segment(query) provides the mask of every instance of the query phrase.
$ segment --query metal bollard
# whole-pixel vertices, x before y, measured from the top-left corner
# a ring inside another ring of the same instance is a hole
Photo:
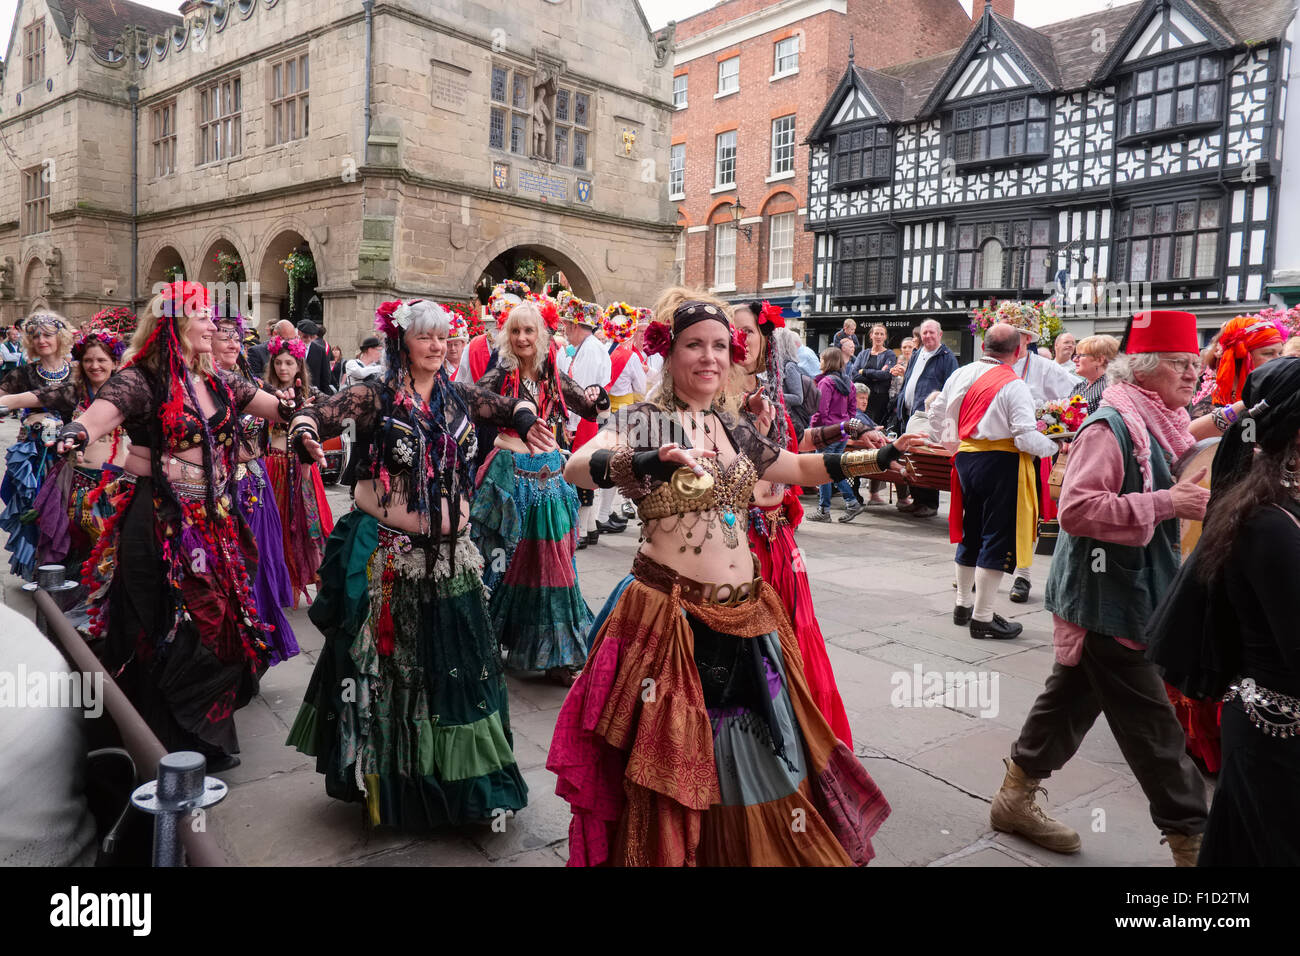
[[[68,610],[79,586],[77,582],[65,579],[65,567],[60,564],[40,565],[37,570],[37,580],[22,585],[22,589],[29,594],[41,589],[49,594],[61,610]],[[48,622],[38,605],[36,611],[35,622],[38,628],[43,634],[49,635]]]
[[[139,809],[155,816],[153,855],[153,866],[158,867],[179,867],[186,863],[180,841],[181,816],[214,805],[224,799],[228,792],[226,784],[217,778],[205,776],[207,758],[196,752],[183,751],[166,754],[159,762],[158,779],[135,789],[130,800]]]

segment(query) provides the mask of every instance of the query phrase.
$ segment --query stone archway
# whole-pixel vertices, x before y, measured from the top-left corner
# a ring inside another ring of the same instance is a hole
[[[156,285],[172,281],[173,270],[179,269],[186,279],[190,279],[190,273],[180,252],[171,246],[164,245],[157,250],[149,266],[146,276],[145,296],[152,298]]]
[[[320,281],[318,261],[308,239],[295,229],[284,229],[276,234],[264,247],[256,274],[257,288],[255,297],[258,307],[258,325],[267,329],[277,321],[287,319],[295,324],[308,317],[320,323],[323,319],[320,299],[315,292]],[[306,257],[311,261],[313,272],[310,276],[298,278],[291,296],[290,291],[290,277],[283,264],[291,255],[299,258]]]
[[[548,281],[556,271],[563,272],[574,294],[587,301],[605,302],[605,292],[595,269],[575,246],[553,233],[523,230],[517,231],[490,244],[481,252],[472,270],[462,281],[462,286],[474,295],[481,279],[488,278],[492,283],[514,278],[513,267],[516,260],[522,258],[540,259],[546,264]]]
[[[214,308],[219,316],[235,312],[248,316],[256,304],[252,299],[247,260],[232,240],[221,234],[211,241],[199,260],[198,280],[211,290]]]

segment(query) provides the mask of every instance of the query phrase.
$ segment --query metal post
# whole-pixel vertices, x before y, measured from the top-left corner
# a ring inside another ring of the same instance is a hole
[[[180,842],[181,818],[196,810],[213,805],[223,799],[227,791],[226,785],[218,779],[205,777],[206,758],[197,752],[181,751],[165,755],[158,763],[158,779],[138,788],[132,795],[132,803],[138,808],[155,816],[153,862],[154,867],[179,867],[185,865],[185,855]]]
[[[49,594],[60,610],[67,610],[78,588],[77,582],[65,580],[65,566],[58,564],[40,565],[37,570],[37,580],[23,585],[22,589],[31,594],[39,590]],[[49,637],[49,622],[38,603],[34,620],[39,630]]]

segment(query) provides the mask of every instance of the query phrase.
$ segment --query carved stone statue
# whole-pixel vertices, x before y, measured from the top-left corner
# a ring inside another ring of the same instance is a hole
[[[62,255],[60,248],[53,247],[49,256],[43,260],[48,270],[45,282],[44,294],[47,298],[54,299],[61,298],[63,294]]]
[[[0,299],[14,297],[16,289],[16,267],[13,257],[5,255],[3,263],[0,263]]]
[[[533,134],[534,140],[533,157],[548,161],[552,160],[553,125],[554,111],[552,106],[557,88],[555,73],[544,69],[536,75],[533,82]]]
[[[672,52],[676,26],[675,21],[670,21],[664,28],[653,35],[652,41],[655,54],[655,67],[664,67]]]

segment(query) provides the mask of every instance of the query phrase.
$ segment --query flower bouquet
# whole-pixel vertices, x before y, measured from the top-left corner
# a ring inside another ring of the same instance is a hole
[[[1051,439],[1072,439],[1089,414],[1086,400],[1080,395],[1076,394],[1068,399],[1047,402],[1036,409],[1037,430]]]

